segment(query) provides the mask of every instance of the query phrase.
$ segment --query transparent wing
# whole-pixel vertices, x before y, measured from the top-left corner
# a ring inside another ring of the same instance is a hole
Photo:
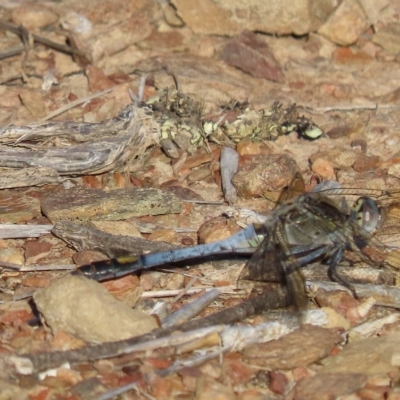
[[[290,303],[294,305],[299,310],[303,310],[307,308],[307,299],[303,275],[295,257],[292,255],[285,238],[280,236],[278,227],[274,227],[266,236],[264,240],[248,262],[242,272],[240,279],[246,279],[255,281],[270,282],[279,282],[287,288]]]

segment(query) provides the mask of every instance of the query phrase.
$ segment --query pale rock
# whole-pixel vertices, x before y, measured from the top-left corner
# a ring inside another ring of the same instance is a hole
[[[355,43],[360,35],[362,33],[367,29],[370,24],[367,17],[366,13],[360,5],[357,0],[345,0],[335,11],[329,18],[325,24],[320,27],[318,33],[335,43],[345,46]]]
[[[373,24],[378,20],[379,14],[382,10],[390,4],[390,0],[382,0],[378,1],[374,0],[358,0],[359,4],[361,5],[365,12],[370,22]]]
[[[12,14],[13,22],[18,25],[22,25],[28,30],[33,30],[47,26],[56,23],[58,20],[58,16],[49,8],[39,4],[30,3],[26,3],[15,9]]]
[[[158,327],[155,319],[147,314],[134,310],[115,299],[100,283],[83,277],[66,275],[45,288],[37,290],[34,294],[34,300],[46,326],[50,327],[53,333],[62,331],[75,336],[83,340],[97,342],[117,341],[144,334]]]
[[[112,56],[115,54],[124,50],[133,44],[143,40],[151,34],[151,26],[147,18],[139,11],[120,23],[111,30],[100,27],[95,27],[91,33],[92,34],[85,44],[89,48],[91,49],[91,56],[95,64],[101,60]]]
[[[387,174],[388,172],[388,175],[392,176],[396,178],[400,178],[400,164],[396,163],[392,165],[388,168]]]
[[[328,307],[322,307],[321,310],[325,312],[327,316],[328,321],[327,322],[323,327],[328,329],[335,328],[342,328],[346,330],[350,329],[350,322],[336,311],[332,308]]]
[[[44,117],[46,114],[46,109],[43,97],[41,93],[37,91],[27,91],[19,95],[23,104],[28,110],[32,116],[38,119]]]
[[[105,221],[101,220],[99,221],[93,221],[93,225],[98,229],[103,231],[114,235],[118,235],[138,237],[142,237],[138,229],[128,222],[124,221]]]
[[[392,372],[398,371],[398,363],[400,339],[397,335],[388,335],[388,336],[368,338],[351,343],[345,347],[342,351],[321,361],[323,368],[318,372],[322,374],[329,373],[354,373],[365,374],[372,377],[378,374],[388,374]]]
[[[74,62],[71,57],[71,56],[64,54],[60,52],[56,52],[54,53],[55,65],[57,72],[63,75],[70,74],[74,72],[78,72],[80,69],[79,65]]]
[[[177,9],[178,14],[195,33],[206,34],[226,35],[231,36],[238,34],[245,30],[257,31],[281,35],[290,34],[302,35],[318,29],[320,25],[324,23],[334,9],[335,2],[330,0],[312,1],[314,0],[280,1],[267,0],[261,2],[257,0],[249,0],[245,2],[236,0],[173,0],[172,2]]]
[[[322,158],[317,158],[313,163],[311,168],[313,172],[317,174],[324,179],[334,179],[335,175],[335,172],[333,167],[331,163],[328,161]]]
[[[23,250],[19,248],[15,248],[11,247],[9,248],[4,248],[0,249],[0,258],[3,263],[11,263],[21,265],[23,265],[25,260],[24,257]]]
[[[69,11],[62,17],[61,22],[62,27],[66,30],[71,31],[77,33],[82,33],[87,34],[91,31],[92,27],[92,22],[83,15],[77,13],[73,11]]]
[[[396,55],[400,53],[400,23],[391,23],[386,26],[375,34],[372,40],[374,43],[379,45],[391,53]]]

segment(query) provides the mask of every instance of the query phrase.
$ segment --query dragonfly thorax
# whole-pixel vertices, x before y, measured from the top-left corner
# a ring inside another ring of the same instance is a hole
[[[329,244],[332,242],[330,236],[337,228],[336,224],[324,223],[322,229],[315,221],[316,214],[322,216],[325,212],[328,214],[338,214],[338,210],[336,206],[327,199],[319,195],[309,193],[297,199],[298,200],[289,206],[285,214],[281,215],[281,221],[285,228],[286,237],[289,244],[293,246],[305,246],[317,244]]]

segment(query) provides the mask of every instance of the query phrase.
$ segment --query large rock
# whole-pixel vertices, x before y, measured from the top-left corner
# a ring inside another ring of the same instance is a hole
[[[345,0],[335,11],[324,25],[320,28],[318,32],[333,42],[343,46],[347,46],[356,42],[358,38],[368,27],[370,23],[364,10],[360,5],[357,0]]]
[[[299,0],[295,1],[285,0],[281,1],[267,0],[263,1],[255,0],[242,1],[232,0],[171,0],[177,9],[178,14],[195,33],[225,35],[233,36],[246,29],[281,35],[286,34],[302,35],[318,29],[321,24],[325,22],[334,8],[334,2],[330,0]]]
[[[63,331],[86,341],[103,342],[121,340],[146,333],[158,327],[156,319],[137,310],[133,310],[113,297],[100,283],[78,276],[67,275],[55,281],[49,286],[35,292],[34,300],[40,313],[47,327],[50,327],[53,333]]]

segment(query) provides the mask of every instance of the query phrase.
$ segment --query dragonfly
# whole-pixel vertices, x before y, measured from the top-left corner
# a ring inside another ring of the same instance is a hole
[[[337,267],[345,257],[346,252],[353,252],[370,265],[387,265],[400,271],[400,252],[380,241],[374,234],[383,228],[391,207],[400,203],[400,190],[385,190],[342,188],[336,188],[304,193],[305,185],[302,176],[298,173],[288,187],[282,191],[276,207],[267,217],[265,222],[253,224],[225,239],[216,242],[161,252],[95,262],[80,267],[71,273],[100,281],[111,279],[168,264],[174,264],[184,261],[228,254],[251,255],[239,278],[254,281],[277,281],[286,287],[291,304],[300,311],[307,308],[308,300],[302,268],[312,262],[320,260],[328,265],[328,278],[349,288],[356,297],[355,291],[350,283],[338,274]],[[344,196],[357,196],[354,206],[350,207]]]

